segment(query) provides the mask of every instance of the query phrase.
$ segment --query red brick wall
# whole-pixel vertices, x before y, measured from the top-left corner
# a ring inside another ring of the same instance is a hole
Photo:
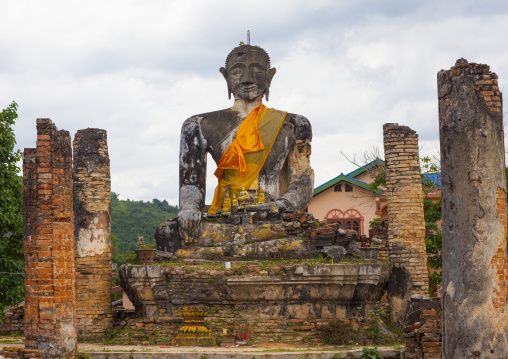
[[[440,307],[438,308],[430,308],[417,311],[418,315],[418,320],[414,323],[409,324],[403,328],[405,345],[405,358],[410,359],[441,359],[442,345],[442,311]]]
[[[37,136],[36,149],[25,149],[24,170],[24,216],[25,220],[24,231],[26,304],[25,318],[26,348],[43,350],[47,358],[72,358],[76,351],[74,268],[74,221],[72,195],[72,152],[69,132],[59,131],[50,119],[37,119]]]
[[[501,244],[491,260],[491,265],[495,276],[494,279],[494,284],[492,296],[492,301],[494,306],[499,313],[505,313],[507,293],[508,271],[507,254],[507,242],[505,239]],[[497,206],[497,212],[504,226],[504,239],[507,235],[507,213],[506,194],[503,188],[498,187],[497,192],[496,204]]]
[[[486,107],[492,112],[502,112],[501,94],[498,85],[498,78],[497,74],[490,72],[490,66],[485,64],[469,63],[460,64],[460,67],[450,71],[455,75],[460,75],[464,71],[472,72],[481,74],[475,81],[476,89],[482,99]]]

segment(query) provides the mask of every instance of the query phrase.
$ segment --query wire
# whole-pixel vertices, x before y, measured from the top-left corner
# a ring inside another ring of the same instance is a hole
[[[12,275],[17,274],[23,275],[26,273],[22,272],[0,272],[0,274],[8,274]]]

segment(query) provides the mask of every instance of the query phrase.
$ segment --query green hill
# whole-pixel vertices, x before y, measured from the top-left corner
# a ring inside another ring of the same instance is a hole
[[[124,200],[118,200],[118,194],[111,192],[111,230],[113,234],[113,262],[123,263],[127,254],[137,248],[136,244],[139,236],[143,236],[146,244],[154,244],[153,236],[156,228],[163,222],[170,218],[175,218],[178,212],[178,207],[169,205],[166,199],[162,201],[155,199],[151,202]]]

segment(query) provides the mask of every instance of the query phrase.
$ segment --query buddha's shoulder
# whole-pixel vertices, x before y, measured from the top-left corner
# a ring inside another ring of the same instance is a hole
[[[306,139],[311,140],[312,138],[312,127],[309,120],[304,116],[298,114],[290,113],[288,111],[284,122],[286,126],[292,127],[292,131],[295,133],[295,137],[302,140]]]
[[[204,122],[214,121],[212,122],[219,121],[228,120],[234,118],[238,116],[236,111],[234,111],[229,108],[221,110],[194,115],[188,118],[186,122],[192,121],[191,122],[197,121],[198,122],[206,121]]]

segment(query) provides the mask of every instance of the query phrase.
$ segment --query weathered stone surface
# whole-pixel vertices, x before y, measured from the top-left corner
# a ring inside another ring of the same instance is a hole
[[[383,126],[386,169],[386,180],[389,224],[388,229],[389,259],[397,267],[403,268],[410,276],[410,281],[405,282],[410,286],[402,286],[408,291],[404,293],[399,291],[395,294],[390,293],[391,308],[395,320],[400,320],[400,314],[405,311],[405,306],[411,294],[428,294],[428,284],[427,261],[425,241],[425,225],[423,207],[423,193],[419,160],[418,135],[408,127],[388,123]]]
[[[294,274],[284,278],[263,276],[249,276],[227,279],[228,293],[234,300],[245,301],[274,300],[274,301],[293,300],[314,301],[321,300],[347,302],[370,302],[381,294],[376,286],[383,287],[387,279],[384,264],[348,264],[335,265],[318,265],[311,267],[304,265],[295,267]],[[370,290],[364,291],[365,287]]]
[[[66,130],[59,131],[50,119],[37,119],[37,149],[25,149],[23,164],[24,206],[24,229],[25,279],[25,346],[27,350],[35,350],[33,356],[39,357],[40,351],[44,352],[44,358],[74,358],[77,347],[76,320],[75,272],[74,227],[72,188],[72,151],[70,135]]]
[[[264,259],[293,258],[305,258],[309,256],[311,246],[304,239],[295,237],[288,237],[286,238],[273,240],[256,243],[248,244],[238,248],[237,253],[240,257],[247,259],[266,258]]]
[[[347,253],[347,251],[344,247],[337,245],[333,246],[328,246],[323,248],[322,253],[333,259],[334,262],[341,262],[345,257]]]
[[[206,305],[220,308],[224,306],[253,307],[244,313],[240,311],[240,316],[247,316],[251,313],[258,317],[269,318],[278,317],[290,310],[298,318],[304,319],[309,316],[327,319],[343,318],[357,306],[374,303],[382,297],[388,278],[390,269],[388,265],[377,263],[347,263],[343,264],[324,264],[311,267],[304,265],[285,268],[277,271],[265,270],[253,264],[253,273],[235,275],[232,270],[210,271],[187,275],[185,267],[174,266],[166,267],[158,265],[138,266],[125,265],[120,268],[121,285],[135,306],[137,315],[152,318],[163,316],[174,316],[183,305]]]
[[[212,246],[218,246],[233,242],[240,244],[247,243],[251,243],[265,241],[284,237],[287,233],[287,229],[291,224],[294,229],[300,227],[300,222],[290,223],[285,223],[279,222],[275,223],[251,224],[239,226],[227,223],[216,223],[204,222],[201,226],[201,231],[200,235],[197,239],[197,246],[207,247]]]
[[[176,258],[217,260],[227,257],[238,257],[251,260],[278,259],[298,259],[315,258],[322,254],[324,247],[335,246],[337,242],[344,244],[347,250],[346,254],[354,255],[360,258],[371,259],[376,259],[375,256],[367,256],[355,240],[359,240],[357,231],[345,231],[333,225],[322,225],[317,227],[312,215],[300,211],[286,216],[286,222],[261,222],[239,226],[228,223],[214,222],[201,222],[201,232],[195,244],[182,244],[174,253]],[[155,235],[158,248],[169,248],[175,242],[167,238],[175,233],[166,229],[170,226],[176,226],[176,220],[169,220],[159,227]]]
[[[170,219],[158,226],[155,232],[154,237],[157,250],[165,252],[174,253],[181,248],[181,242],[178,233],[178,224],[177,219]]]
[[[403,267],[394,267],[391,272],[389,284],[388,286],[388,290],[390,294],[397,298],[403,299],[407,294],[410,290],[413,285],[413,282],[411,278],[411,273]]]
[[[225,247],[187,247],[189,248],[184,248],[177,250],[174,254],[176,258],[185,259],[185,258],[190,259],[197,259],[216,260],[220,260],[224,258],[225,254]]]
[[[349,254],[352,254],[358,257],[358,258],[362,258],[362,254],[360,248],[361,248],[359,244],[358,243],[354,241],[350,241],[346,246],[345,248]]]
[[[385,260],[389,258],[389,254],[388,231],[388,220],[384,220],[384,221],[376,223],[369,231],[369,236],[374,246],[375,244],[378,249],[379,247],[378,260]]]
[[[359,249],[360,253],[360,257],[366,260],[372,260],[376,261],[378,259],[379,251],[380,253],[380,248],[372,247],[360,247]]]
[[[502,101],[498,86],[497,75],[491,72],[488,65],[469,63],[461,58],[450,70],[438,72],[438,82],[442,179],[443,247],[443,289],[444,311],[443,354],[445,358],[508,358],[508,333],[506,312],[507,284],[508,279],[506,235],[506,188]]]
[[[111,303],[111,192],[110,165],[107,142],[107,134],[105,130],[88,128],[76,132],[73,144],[74,149],[73,162],[73,189],[75,232],[76,271],[76,308],[78,336],[83,337],[104,333],[113,326],[113,317]]]
[[[358,238],[358,233],[355,231],[339,229],[337,229],[337,233],[336,237],[335,244],[340,246],[345,247],[352,241],[353,241]]]
[[[232,242],[228,245],[212,247],[187,247],[179,249],[175,254],[176,257],[182,259],[186,258],[193,259],[198,259],[217,260],[226,257],[240,257],[244,259],[273,259],[308,258],[310,253],[313,249],[309,242],[302,239],[302,238],[288,237],[285,238],[245,244],[244,240]]]

